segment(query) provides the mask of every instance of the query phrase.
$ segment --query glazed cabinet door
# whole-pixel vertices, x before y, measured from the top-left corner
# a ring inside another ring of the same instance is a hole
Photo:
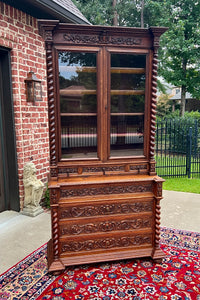
[[[97,101],[97,53],[93,52],[75,51],[65,51],[60,50],[58,53],[59,100],[60,120],[60,141],[61,159],[86,159],[97,158]]]
[[[119,158],[125,159],[129,157],[144,157],[145,135],[144,133],[147,96],[145,94],[147,82],[146,66],[147,62],[147,51],[141,54],[128,50],[121,53],[113,52],[105,48],[94,51],[89,49],[71,50],[57,50],[58,75],[59,105],[58,109],[59,113],[58,117],[60,124],[60,156],[61,160],[91,160],[98,159],[102,161]]]
[[[146,71],[146,54],[139,54],[132,51],[131,53],[123,52],[119,53],[113,52],[109,52],[109,64],[110,66],[109,71],[110,75],[108,83],[109,83],[109,94],[108,98],[109,112],[110,136],[109,137],[109,157],[114,158],[140,156],[144,156],[144,128],[145,106]]]

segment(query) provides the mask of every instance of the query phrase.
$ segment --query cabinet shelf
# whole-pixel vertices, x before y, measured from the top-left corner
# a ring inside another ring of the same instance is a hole
[[[90,113],[87,112],[83,113],[60,113],[60,116],[64,117],[67,116],[97,116],[97,113]],[[111,116],[143,116],[144,114],[145,113],[141,113],[137,112],[139,113],[111,113]]]
[[[125,133],[127,132],[121,133],[115,132],[110,134],[112,138],[113,137],[130,137],[128,138],[133,137],[143,137],[144,135],[143,133],[129,132]]]
[[[145,74],[145,68],[124,68],[112,67],[111,69],[111,73],[117,73],[134,74]],[[96,67],[84,67],[70,66],[66,66],[66,67],[62,69],[64,69],[69,72],[75,72],[79,73],[83,72],[92,73],[96,73],[97,69]]]
[[[63,96],[81,95],[96,95],[96,90],[60,90],[60,95]],[[112,90],[110,91],[111,95],[144,95],[145,93],[145,91],[143,90]]]
[[[143,113],[111,113],[111,116],[142,116],[145,114]]]
[[[97,113],[89,113],[85,112],[87,113],[60,113],[60,116],[64,117],[67,116],[97,116]]]
[[[78,89],[80,90],[73,89],[75,90],[71,89],[67,90],[68,89],[62,89],[64,90],[60,90],[60,95],[63,96],[81,95],[95,95],[97,93],[96,90]]]
[[[111,90],[111,95],[144,95],[145,93],[145,91],[143,90]]]
[[[96,67],[89,67],[73,66],[64,66],[66,67],[62,67],[63,72],[64,71],[71,72],[75,72],[79,73],[83,72],[92,73],[96,73]]]
[[[145,68],[120,68],[112,67],[111,69],[111,73],[117,73],[132,74],[145,74]]]

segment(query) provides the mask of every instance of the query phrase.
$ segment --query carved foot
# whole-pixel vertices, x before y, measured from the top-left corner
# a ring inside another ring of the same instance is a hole
[[[152,253],[151,257],[155,263],[160,263],[158,264],[162,263],[162,261],[165,256],[164,252],[159,248],[157,248],[153,250]]]
[[[56,260],[49,264],[48,262],[48,270],[49,272],[54,274],[55,275],[60,275],[65,269],[65,267],[59,259]]]
[[[48,266],[48,270],[49,272],[55,274],[53,275],[58,275],[62,273],[65,269],[65,267],[59,258],[54,258],[53,256],[52,239],[50,239],[47,246],[47,252]]]

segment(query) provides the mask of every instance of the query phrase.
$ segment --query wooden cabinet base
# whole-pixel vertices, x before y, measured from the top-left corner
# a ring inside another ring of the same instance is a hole
[[[100,176],[82,179],[73,178],[63,179],[49,183],[51,199],[56,201],[51,204],[52,222],[52,238],[48,244],[48,264],[50,272],[59,272],[64,270],[66,266],[108,261],[144,257],[151,257],[158,262],[164,255],[159,246],[160,204],[162,179],[157,176],[140,175],[132,176]]]
[[[63,270],[64,272],[65,267],[73,265],[79,265],[91,263],[114,261],[126,259],[139,258],[143,258],[148,257],[152,258],[155,263],[161,263],[163,258],[164,258],[164,254],[159,248],[155,251],[151,249],[153,248],[136,249],[119,251],[106,252],[98,254],[90,254],[84,255],[70,256],[59,258],[53,259],[53,256],[51,255],[52,251],[52,238],[48,243],[48,270],[56,275],[60,274]]]

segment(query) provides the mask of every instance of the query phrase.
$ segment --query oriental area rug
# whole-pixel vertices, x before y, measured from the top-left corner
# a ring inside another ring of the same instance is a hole
[[[161,228],[161,237],[160,241],[161,247],[165,254],[162,264],[156,264],[150,259],[134,259],[123,261],[68,267],[62,275],[56,276],[50,276],[47,271],[46,244],[31,254],[6,272],[0,276],[0,299],[7,300],[23,299],[21,300],[46,299],[60,300],[69,299],[84,300],[88,299],[99,300],[112,300],[117,299],[138,300],[142,299],[177,300],[200,300],[200,233],[191,232],[165,228]]]

